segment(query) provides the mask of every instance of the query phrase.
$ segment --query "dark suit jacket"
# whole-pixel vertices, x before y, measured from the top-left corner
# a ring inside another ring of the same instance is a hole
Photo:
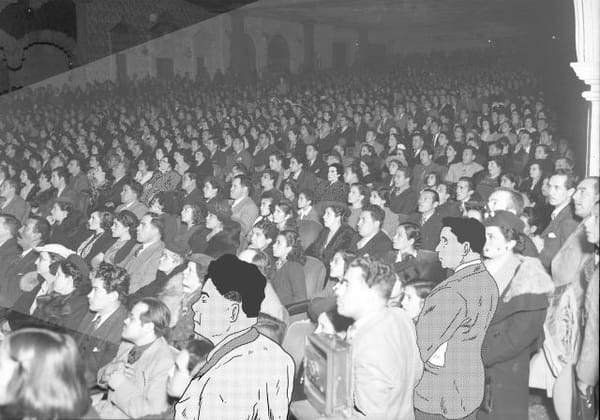
[[[325,245],[329,232],[328,228],[323,229],[317,238],[309,248],[307,249],[306,254],[316,258],[323,262],[327,268],[329,264],[336,252],[343,250],[347,250],[353,242],[355,237],[358,236],[357,232],[353,230],[350,226],[343,224],[334,235],[329,243]]]
[[[322,160],[319,154],[316,159],[312,164],[308,162],[305,164],[304,169],[311,172],[318,177],[323,179],[327,179],[327,172],[328,168],[324,161]]]
[[[579,222],[574,217],[571,204],[569,204],[557,214],[542,233],[541,237],[544,241],[544,246],[540,253],[540,259],[547,270],[550,270],[552,260],[570,235],[576,230]]]
[[[20,288],[19,283],[21,277],[25,274],[36,270],[35,263],[38,256],[37,252],[32,250],[23,257],[19,255],[6,264],[5,271],[0,274],[0,309],[7,308],[11,308],[23,292]]]
[[[410,188],[397,195],[395,187],[390,193],[390,199],[389,206],[392,211],[397,214],[404,214],[408,215],[414,213],[417,209],[418,195],[415,191]]]
[[[89,252],[83,259],[90,265],[93,258],[100,253],[104,253],[116,242],[116,238],[112,238],[112,234],[110,231],[106,231],[95,241],[91,248]]]
[[[18,244],[16,238],[8,238],[0,247],[0,272],[5,271],[6,266],[10,261],[18,256],[22,251],[21,247]]]
[[[303,169],[300,173],[298,177],[295,181],[298,186],[298,190],[300,191],[304,189],[308,189],[314,191],[315,191],[317,184],[317,179],[315,175],[312,171]],[[292,174],[289,178],[290,180],[294,180]]]
[[[96,382],[98,370],[107,364],[115,357],[121,341],[121,335],[124,325],[124,320],[128,317],[128,312],[125,306],[122,305],[111,315],[95,330],[92,327],[92,322],[97,313],[89,311],[82,320],[77,329],[79,333],[77,339],[78,347],[86,368],[86,377],[89,385],[94,385]]]
[[[442,217],[436,210],[433,215],[428,219],[424,225],[421,225],[421,213],[414,213],[408,220],[420,226],[421,238],[421,249],[429,251],[434,251],[439,242],[439,237],[442,227]]]
[[[355,253],[359,256],[367,255],[378,258],[383,258],[392,248],[392,242],[388,236],[382,231],[379,231],[376,235],[367,242],[362,248],[358,248],[358,242],[362,239],[360,236],[356,237],[351,245],[348,250],[351,252]]]
[[[15,217],[23,224],[28,217],[30,213],[30,205],[17,194],[4,208],[0,209],[0,212],[7,214],[13,215]]]
[[[109,189],[101,202],[97,203],[96,208],[102,207],[103,206],[107,206],[112,208],[116,208],[121,202],[121,193],[124,186],[127,181],[128,183],[128,177],[124,177],[112,185],[110,189]]]
[[[182,206],[188,205],[204,205],[204,200],[203,193],[200,189],[196,188],[193,190],[188,194],[184,196]]]

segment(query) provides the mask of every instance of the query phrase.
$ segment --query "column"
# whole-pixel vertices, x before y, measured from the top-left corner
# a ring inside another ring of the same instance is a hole
[[[77,44],[76,57],[73,58],[74,65],[82,65],[86,64],[90,61],[89,46],[88,17],[88,6],[92,0],[79,0],[75,2],[76,12],[76,20],[77,38],[76,40]]]
[[[243,53],[244,44],[243,46],[244,26],[244,15],[239,12],[232,12],[231,15],[232,22],[230,54],[230,61],[231,71],[235,74],[240,74],[244,71]]]
[[[315,55],[314,32],[314,23],[310,22],[303,22],[304,48],[304,66],[303,70],[306,72],[313,72],[315,68]]]
[[[596,0],[574,0],[577,61],[570,64],[578,78],[590,86],[590,90],[582,93],[583,98],[589,102],[586,156],[586,176],[600,176],[600,1]]]

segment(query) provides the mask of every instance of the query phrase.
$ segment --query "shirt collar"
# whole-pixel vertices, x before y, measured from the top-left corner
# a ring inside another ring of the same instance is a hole
[[[455,273],[458,272],[458,271],[471,266],[477,265],[482,263],[481,259],[477,259],[465,263],[459,264],[460,265],[456,267],[454,271]]]
[[[552,212],[551,214],[551,218],[552,220],[556,218],[559,213],[570,204],[570,201],[567,201],[566,203],[560,206],[556,207],[555,208]]]

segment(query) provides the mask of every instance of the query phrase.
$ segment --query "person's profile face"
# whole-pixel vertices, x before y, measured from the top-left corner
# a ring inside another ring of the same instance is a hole
[[[365,281],[363,271],[358,267],[349,267],[346,271],[341,281],[337,283],[334,289],[338,311],[341,315],[353,318],[357,311],[364,303],[364,297],[369,288]]]
[[[232,321],[236,319],[235,312],[241,309],[239,304],[224,298],[213,284],[212,279],[208,278],[203,285],[201,295],[197,301],[191,306],[194,313],[194,332],[199,335],[209,340],[214,344],[219,343],[228,333],[230,329]]]
[[[459,243],[455,234],[451,231],[450,227],[444,226],[440,233],[440,240],[435,249],[438,255],[442,267],[454,269],[462,262],[463,258],[466,253],[464,244]]]

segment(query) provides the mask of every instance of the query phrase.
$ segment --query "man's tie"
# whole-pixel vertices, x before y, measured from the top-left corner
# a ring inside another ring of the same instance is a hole
[[[102,319],[100,315],[98,314],[97,314],[92,321],[91,326],[93,331],[97,330],[100,324]]]
[[[134,254],[134,257],[138,257],[141,252],[142,252],[143,247],[144,246],[140,245],[139,246],[136,250]]]
[[[130,351],[128,355],[127,362],[128,364],[132,364],[138,361],[141,355],[142,354],[138,352],[138,347],[136,346],[134,346]]]

